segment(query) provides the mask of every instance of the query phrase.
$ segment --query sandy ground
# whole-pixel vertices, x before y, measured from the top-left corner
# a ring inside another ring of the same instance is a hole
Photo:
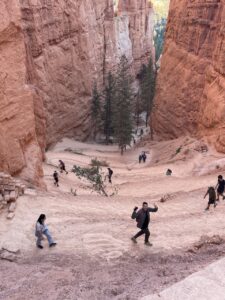
[[[90,299],[102,300],[113,299],[139,299],[144,296],[159,292],[211,263],[225,254],[224,245],[207,245],[196,252],[188,251],[204,235],[211,236],[217,234],[224,238],[225,220],[225,202],[221,201],[215,210],[204,212],[207,200],[202,200],[208,186],[216,184],[217,175],[224,172],[225,159],[211,148],[207,153],[200,153],[194,150],[198,142],[190,138],[183,138],[170,142],[143,143],[141,147],[129,150],[121,157],[116,147],[81,143],[65,139],[47,154],[47,160],[44,166],[46,183],[48,188],[47,192],[27,189],[26,194],[19,199],[15,217],[12,221],[6,220],[6,212],[0,215],[0,247],[17,253],[14,262],[0,260],[0,299],[8,300],[35,299],[52,299],[56,300],[73,299],[85,300]],[[112,187],[109,183],[106,188],[109,195],[118,190],[118,195],[108,198],[91,192],[86,181],[80,180],[72,173],[60,175],[60,188],[53,186],[52,174],[60,159],[64,160],[69,171],[73,165],[87,166],[94,157],[107,161],[114,171]],[[148,201],[150,205],[156,202],[160,210],[151,216],[151,240],[153,247],[145,247],[142,236],[135,246],[129,239],[137,230],[135,222],[130,217],[134,206],[141,206],[142,201]],[[40,250],[35,247],[34,224],[40,213],[45,213],[50,230],[58,244],[56,248],[49,249],[45,240],[43,244],[45,249]],[[150,152],[146,164],[137,163],[138,154],[143,150]],[[166,194],[170,194],[170,199],[163,204],[158,200]],[[173,176],[169,177],[164,175],[167,168],[173,169]],[[71,188],[77,190],[77,196],[71,195]],[[74,153],[63,151],[67,148],[72,149]],[[177,149],[181,147],[181,151],[176,154]]]
[[[195,273],[189,276],[183,280],[166,289],[161,293],[144,297],[140,300],[181,300],[190,300],[194,299],[203,300],[225,300],[225,279],[224,275],[225,265],[225,258],[224,258],[210,265],[203,270]]]

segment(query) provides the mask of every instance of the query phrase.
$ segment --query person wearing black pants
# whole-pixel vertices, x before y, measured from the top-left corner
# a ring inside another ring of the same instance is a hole
[[[136,219],[137,223],[137,227],[141,229],[136,235],[131,238],[131,239],[134,243],[138,243],[136,239],[142,235],[145,234],[145,245],[150,246],[152,246],[153,245],[149,242],[150,232],[148,228],[150,221],[150,212],[157,212],[158,210],[158,208],[155,204],[153,208],[148,207],[148,203],[147,202],[143,202],[142,208],[139,210],[138,211],[138,207],[135,207],[132,214],[131,218],[134,219]]]
[[[111,168],[108,168],[108,175],[109,183],[112,183],[112,178],[113,172]]]

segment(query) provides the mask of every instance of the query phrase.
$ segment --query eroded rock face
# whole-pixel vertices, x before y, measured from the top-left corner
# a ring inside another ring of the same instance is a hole
[[[22,178],[30,180],[36,184],[41,184],[40,179],[42,175],[41,161],[43,156],[38,143],[45,145],[45,133],[42,129],[43,115],[42,109],[40,105],[41,101],[35,90],[27,84],[26,53],[24,43],[24,38],[21,26],[21,15],[19,1],[0,1],[0,96],[0,169],[8,172],[15,176],[23,170]],[[37,111],[39,111],[39,121],[38,118]],[[32,151],[32,155],[27,156]]]
[[[161,63],[161,67],[158,78],[156,97],[156,106],[154,116],[154,128],[156,133],[165,138],[172,138],[187,134],[196,134],[200,136],[207,136],[215,145],[218,151],[225,151],[225,0],[212,0],[208,1],[200,0],[191,1],[181,0],[171,0],[170,7],[164,52]]]
[[[49,145],[65,136],[86,139],[90,132],[90,99],[94,78],[101,85],[107,72],[115,67],[124,52],[133,63],[136,73],[142,62],[149,58],[152,48],[152,10],[147,0],[120,1],[124,6],[119,5],[118,16],[114,16],[113,0],[56,1],[52,0],[45,2],[38,0],[21,0],[26,45],[29,58],[29,68],[30,80],[37,88],[43,100],[47,118],[47,144]]]
[[[19,174],[37,184],[42,174],[41,164],[46,146],[50,145],[63,137],[75,137],[80,140],[88,137],[91,128],[90,115],[90,101],[92,86],[95,78],[101,86],[108,71],[114,69],[122,54],[126,54],[132,63],[134,73],[139,70],[141,63],[148,61],[152,48],[152,34],[153,26],[152,9],[147,0],[122,0],[123,6],[119,4],[118,15],[115,16],[113,0],[63,0],[59,1],[51,0],[46,1],[42,0],[0,0],[0,60],[1,64],[0,75],[0,169],[14,175]]]

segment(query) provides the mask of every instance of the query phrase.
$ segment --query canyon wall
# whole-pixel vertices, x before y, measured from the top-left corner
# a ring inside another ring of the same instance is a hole
[[[45,132],[42,126],[44,122],[41,100],[33,87],[29,86],[27,79],[26,56],[24,41],[24,37],[21,25],[21,15],[19,2],[15,0],[9,1],[0,1],[0,97],[0,170],[5,171],[13,175],[17,175],[22,172],[21,176],[26,180],[30,180],[36,184],[41,184],[39,179],[42,175],[41,161],[43,157],[40,146],[44,144],[45,136]]]
[[[157,83],[153,121],[155,133],[164,138],[174,138],[182,135],[189,134],[200,136],[207,136],[209,140],[214,144],[217,150],[225,152],[225,0],[171,0],[166,35],[164,50],[159,73]]]
[[[136,73],[140,67],[141,63],[148,59],[152,50],[152,35],[153,25],[152,10],[147,0],[120,0],[117,16],[114,16],[113,0],[67,0],[58,1],[50,0],[46,1],[40,0],[20,0],[21,4],[27,52],[29,59],[28,72],[30,76],[30,80],[37,88],[44,102],[47,124],[47,146],[65,136],[86,139],[90,133],[90,99],[94,78],[101,86],[107,72],[115,68],[122,54],[126,54],[132,64]]]
[[[19,175],[37,184],[42,174],[41,162],[46,148],[64,137],[73,137],[81,140],[87,138],[91,132],[90,111],[90,100],[93,83],[96,79],[99,85],[103,85],[104,79],[109,70],[115,70],[120,58],[124,54],[129,58],[134,74],[137,73],[142,63],[147,62],[152,51],[153,13],[151,6],[147,0],[121,0],[118,5],[118,10],[115,15],[113,0],[0,0],[0,59],[1,63],[0,78],[0,171],[5,171],[14,175]]]

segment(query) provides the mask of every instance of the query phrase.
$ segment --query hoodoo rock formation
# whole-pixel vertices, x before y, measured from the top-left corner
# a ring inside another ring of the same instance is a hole
[[[200,136],[207,136],[210,141],[216,146],[217,150],[225,152],[225,0],[193,0],[189,1],[185,0],[171,0],[166,36],[164,52],[162,59],[157,85],[155,110],[154,115],[154,128],[155,132],[165,138],[172,138],[187,134],[196,134]]]
[[[90,134],[90,101],[92,86],[95,78],[101,86],[108,71],[114,69],[122,54],[126,54],[132,64],[133,72],[137,72],[143,62],[147,62],[152,51],[153,11],[148,0],[120,0],[118,7],[118,12],[114,11],[113,0],[66,0],[58,1],[50,0],[46,1],[38,0],[0,0],[0,59],[1,63],[0,78],[0,171],[6,171],[14,176],[20,174],[25,178],[37,183],[42,174],[41,162],[45,148],[65,136],[83,139]]]

